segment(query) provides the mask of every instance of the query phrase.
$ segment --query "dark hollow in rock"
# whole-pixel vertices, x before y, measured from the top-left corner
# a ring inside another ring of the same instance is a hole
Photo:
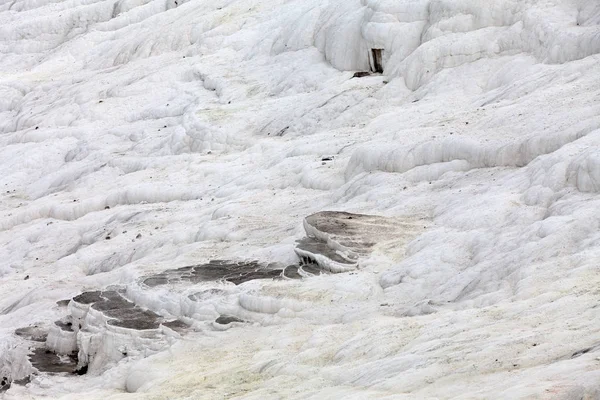
[[[226,325],[235,322],[243,323],[244,321],[234,316],[226,315],[221,315],[214,321],[217,323],[222,325]]]
[[[383,73],[384,68],[383,65],[383,54],[384,50],[382,49],[371,49],[371,55],[372,63],[371,70],[374,72]]]
[[[371,73],[366,71],[359,71],[354,73],[352,78],[359,78],[369,76],[371,75]]]
[[[0,393],[6,391],[10,388],[11,384],[10,380],[6,377],[2,377],[2,378],[0,381]]]
[[[240,262],[221,260],[212,260],[205,264],[184,267],[172,270],[168,270],[144,279],[143,283],[148,286],[153,287],[170,283],[190,282],[194,283],[223,280],[238,285],[245,282],[257,279],[272,279],[281,277],[285,269],[279,268],[275,268],[270,265],[265,266],[255,261],[246,261]]]
[[[88,365],[87,365],[82,366],[82,367],[75,370],[74,373],[78,375],[83,375],[87,373],[88,369]]]
[[[54,353],[44,348],[37,348],[29,355],[29,359],[33,367],[37,369],[39,372],[56,373],[71,373],[75,372],[77,365],[77,357],[75,354],[67,356],[60,357]]]

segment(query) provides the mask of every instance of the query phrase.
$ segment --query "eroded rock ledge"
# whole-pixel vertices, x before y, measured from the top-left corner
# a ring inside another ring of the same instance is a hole
[[[19,328],[15,332],[25,345],[22,355],[26,360],[20,374],[9,379],[13,383],[27,383],[32,376],[40,373],[59,374],[101,373],[126,357],[144,357],[163,350],[175,340],[202,325],[202,329],[224,330],[247,323],[278,323],[287,318],[292,318],[311,306],[284,294],[286,282],[317,276],[329,272],[338,273],[357,269],[362,259],[370,255],[377,245],[393,240],[406,232],[406,223],[393,218],[333,211],[324,211],[309,216],[303,221],[307,236],[299,241],[295,250],[300,259],[297,265],[266,264],[255,260],[212,260],[205,263],[167,270],[141,277],[131,284],[84,292],[68,300],[61,300],[57,304],[65,309],[64,317],[49,326],[43,324]],[[258,280],[279,281],[280,294],[258,290],[256,286],[245,284]]]
[[[360,259],[370,255],[376,245],[405,236],[407,229],[407,224],[393,218],[373,215],[357,214],[335,211],[323,211],[311,215],[305,218],[304,225],[307,236],[297,242],[296,253],[304,260],[315,263],[324,270],[336,273],[351,271],[358,267]]]

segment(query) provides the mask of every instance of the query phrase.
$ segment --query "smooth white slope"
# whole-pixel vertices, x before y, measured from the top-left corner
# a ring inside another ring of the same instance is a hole
[[[260,323],[218,332],[203,329],[175,342],[170,350],[145,358],[143,353],[112,364],[102,373],[76,377],[39,377],[26,387],[14,386],[4,397],[121,398],[123,391],[138,391],[127,398],[468,398],[592,398],[599,395],[599,243],[600,37],[600,7],[594,0],[494,1],[483,6],[476,0],[352,1],[56,1],[13,1],[0,5],[0,280],[0,373],[16,375],[24,366],[13,329],[37,323],[48,326],[63,314],[55,302],[87,290],[129,284],[128,295],[177,317],[177,291],[152,296],[136,292],[136,279],[144,274],[220,258],[259,258],[265,261],[294,262],[293,242],[303,236],[302,218],[323,208],[395,216],[424,227],[379,248],[358,272],[314,278],[286,285],[276,282],[253,282],[236,288],[237,303]],[[354,70],[368,70],[370,48],[384,48],[385,75],[351,79]]]

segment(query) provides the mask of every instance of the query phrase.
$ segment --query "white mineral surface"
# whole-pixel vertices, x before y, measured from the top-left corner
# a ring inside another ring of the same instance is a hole
[[[600,1],[589,0],[1,0],[0,5],[0,380],[0,396],[7,400],[39,399],[356,399],[600,399]],[[318,263],[298,272],[301,279],[210,280],[199,270],[211,260],[255,261],[269,270],[297,265],[301,259]],[[71,367],[73,354],[82,374],[44,371],[28,355],[35,351]],[[336,233],[318,228],[308,216],[324,211],[341,211]],[[307,234],[328,248],[346,264],[295,246]],[[374,69],[373,52],[381,52],[383,72],[355,78],[354,73]],[[345,224],[341,216],[368,214],[366,225]],[[97,292],[94,304],[70,299],[87,292]],[[198,270],[170,271],[196,265]]]

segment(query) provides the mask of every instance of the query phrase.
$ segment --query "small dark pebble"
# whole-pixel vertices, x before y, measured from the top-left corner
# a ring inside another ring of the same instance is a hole
[[[106,236],[105,238],[106,240],[110,240],[112,238],[110,236]]]
[[[24,279],[24,280],[28,280],[30,278],[29,275],[26,275]]]
[[[321,161],[332,161],[333,158],[331,157],[323,157]]]
[[[140,234],[139,232],[136,236],[136,239],[140,239],[142,236],[141,232]]]
[[[106,205],[104,209],[110,209],[110,206],[107,205],[107,207]]]

